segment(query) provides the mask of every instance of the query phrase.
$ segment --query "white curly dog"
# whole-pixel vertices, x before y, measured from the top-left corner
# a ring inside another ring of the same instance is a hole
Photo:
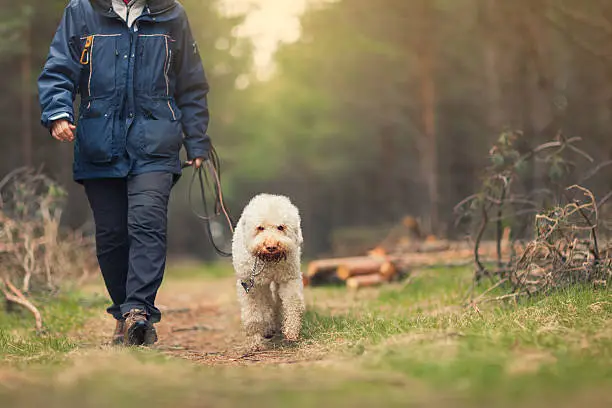
[[[237,288],[243,326],[251,348],[261,348],[276,335],[282,333],[286,340],[293,342],[299,340],[304,310],[303,281],[300,267],[301,249],[303,241],[299,211],[286,196],[261,194],[254,197],[244,209],[235,229],[232,245],[232,259],[237,279]]]

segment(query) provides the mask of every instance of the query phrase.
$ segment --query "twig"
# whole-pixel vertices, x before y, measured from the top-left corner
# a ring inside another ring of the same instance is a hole
[[[510,299],[516,299],[519,295],[519,293],[510,293],[512,294],[508,294],[500,296],[493,298],[482,299],[481,303],[487,303],[505,300]]]
[[[30,311],[34,315],[35,321],[35,326],[38,333],[42,332],[43,328],[42,321],[42,317],[40,313],[36,307],[24,296],[22,292],[13,285],[8,279],[0,278],[0,289],[3,293],[6,299],[11,302],[18,304],[24,307]]]
[[[26,172],[30,170],[28,167],[20,167],[10,172],[1,180],[0,181],[0,191],[3,190],[10,180],[14,178],[18,174]]]
[[[456,204],[453,210],[454,212],[458,212],[461,207],[466,204],[480,197],[481,195],[482,194],[478,193],[467,197],[459,202],[460,203]]]
[[[593,223],[588,217],[583,210],[583,207],[579,205],[576,201],[574,201],[580,214],[585,220],[590,227],[593,241],[593,254],[596,261],[600,261],[599,247],[598,243],[597,230],[598,210],[597,212],[596,200],[592,193],[588,190],[577,185],[573,185],[567,189],[578,189],[584,192],[591,200],[591,202],[594,207],[593,209],[595,214],[595,222]]]
[[[567,147],[571,150],[582,156],[590,162],[594,162],[594,159],[589,155],[585,152],[578,148],[570,144],[568,144]]]
[[[216,330],[213,328],[208,326],[202,325],[198,325],[194,326],[181,328],[174,328],[173,327],[172,332],[178,332],[197,331],[211,331]]]
[[[502,190],[500,199],[500,203],[498,207],[498,219],[496,223],[497,232],[496,237],[497,264],[499,270],[502,268],[502,251],[501,244],[503,233],[502,217],[503,215],[503,206],[507,191],[507,184],[505,181]]]
[[[488,214],[486,204],[482,202],[481,206],[482,220],[476,239],[474,243],[474,260],[478,269],[476,277],[476,281],[480,281],[483,275],[489,274],[486,269],[480,260],[479,254],[480,244],[488,223]]]
[[[478,301],[482,299],[489,293],[499,287],[508,282],[508,279],[506,278],[499,280],[495,285],[492,286],[476,298],[473,302],[478,303]]]
[[[611,191],[605,195],[597,204],[597,208],[600,208],[606,204],[608,200],[612,197],[612,191]]]
[[[603,162],[599,164],[585,175],[585,176],[581,178],[578,184],[583,184],[588,180],[593,177],[602,169],[608,166],[612,165],[612,160],[608,160]]]

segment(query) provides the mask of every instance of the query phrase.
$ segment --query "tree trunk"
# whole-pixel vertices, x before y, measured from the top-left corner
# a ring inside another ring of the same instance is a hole
[[[496,17],[499,12],[499,5],[497,0],[480,0],[479,8],[484,43],[483,51],[484,67],[484,75],[486,83],[486,88],[488,116],[488,125],[491,131],[496,134],[502,131],[505,124],[503,110],[501,105],[502,97],[502,93],[500,77],[499,44],[499,39],[496,35],[496,29],[498,20]]]
[[[396,174],[395,170],[396,154],[396,147],[393,138],[394,130],[394,126],[387,124],[380,130],[379,140],[381,152],[381,156],[380,167],[378,171],[378,179],[377,188],[379,192],[376,201],[376,207],[384,211],[377,211],[378,222],[386,222],[391,219],[396,215],[396,206],[397,204],[395,192]]]
[[[419,5],[419,14],[421,22],[419,31],[420,40],[418,46],[420,82],[421,114],[422,125],[421,150],[421,162],[422,176],[427,187],[430,221],[430,228],[432,233],[436,233],[440,230],[439,217],[438,160],[436,126],[436,95],[435,72],[435,30],[432,23],[432,7],[429,0],[420,0]]]
[[[30,167],[33,165],[32,127],[32,110],[31,85],[32,71],[31,62],[32,58],[31,51],[31,29],[29,20],[25,25],[23,32],[23,53],[21,57],[21,113],[22,133],[20,136],[22,139],[22,155],[23,165]]]

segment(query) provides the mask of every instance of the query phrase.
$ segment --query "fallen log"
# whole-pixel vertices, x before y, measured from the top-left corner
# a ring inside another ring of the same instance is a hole
[[[336,273],[338,278],[345,281],[353,277],[376,274],[380,274],[385,281],[390,281],[398,274],[400,269],[392,262],[388,260],[372,258],[364,258],[362,261],[345,264],[339,266]]]
[[[428,253],[441,252],[446,251],[451,249],[450,242],[443,240],[437,240],[435,241],[426,241],[419,245],[415,252],[424,253]]]
[[[364,256],[335,258],[312,261],[308,266],[304,279],[304,285],[314,286],[325,284],[341,284],[353,277],[373,274],[377,273],[382,275],[384,280],[392,280],[397,274],[417,268],[454,267],[469,265],[473,262],[473,249],[463,242],[432,241],[423,245],[418,251],[412,252],[387,253],[382,247],[375,248]],[[495,242],[484,242],[481,246],[480,255],[482,259],[496,259],[497,250]],[[502,256],[507,257],[509,253],[509,248],[502,247]]]
[[[355,276],[368,275],[381,272],[380,271],[385,262],[383,259],[380,259],[368,257],[363,257],[365,258],[344,263],[338,266],[336,273],[339,279],[346,280]]]
[[[375,273],[375,274],[356,276],[347,279],[346,284],[347,288],[352,290],[356,290],[365,287],[371,287],[378,286],[385,282],[383,277],[380,273]]]
[[[335,275],[337,269],[340,265],[355,262],[361,262],[364,258],[368,259],[368,257],[360,256],[358,257],[335,258],[327,259],[323,259],[310,262],[308,266],[306,276],[311,278],[318,275],[323,274],[334,273]]]
[[[379,272],[382,277],[385,281],[391,281],[399,272],[399,270],[393,262],[388,261],[382,264]]]

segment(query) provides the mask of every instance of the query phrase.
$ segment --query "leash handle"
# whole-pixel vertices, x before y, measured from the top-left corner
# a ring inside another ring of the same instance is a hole
[[[187,168],[193,167],[193,163],[190,163],[189,161],[185,161],[181,163],[181,170],[183,170]]]
[[[208,157],[204,161],[202,166],[197,169],[194,168],[188,193],[188,200],[193,214],[200,219],[205,222],[207,234],[217,254],[223,257],[232,257],[231,252],[226,252],[220,249],[215,242],[211,229],[210,222],[213,217],[209,214],[206,193],[206,185],[210,186],[209,177],[213,179],[214,211],[213,216],[218,216],[223,213],[227,222],[230,231],[233,235],[234,229],[234,224],[224,203],[221,184],[220,167],[218,156],[212,145]],[[204,214],[197,213],[193,205],[192,194],[196,178],[198,178]],[[183,169],[193,166],[188,161],[182,163],[181,168]]]

